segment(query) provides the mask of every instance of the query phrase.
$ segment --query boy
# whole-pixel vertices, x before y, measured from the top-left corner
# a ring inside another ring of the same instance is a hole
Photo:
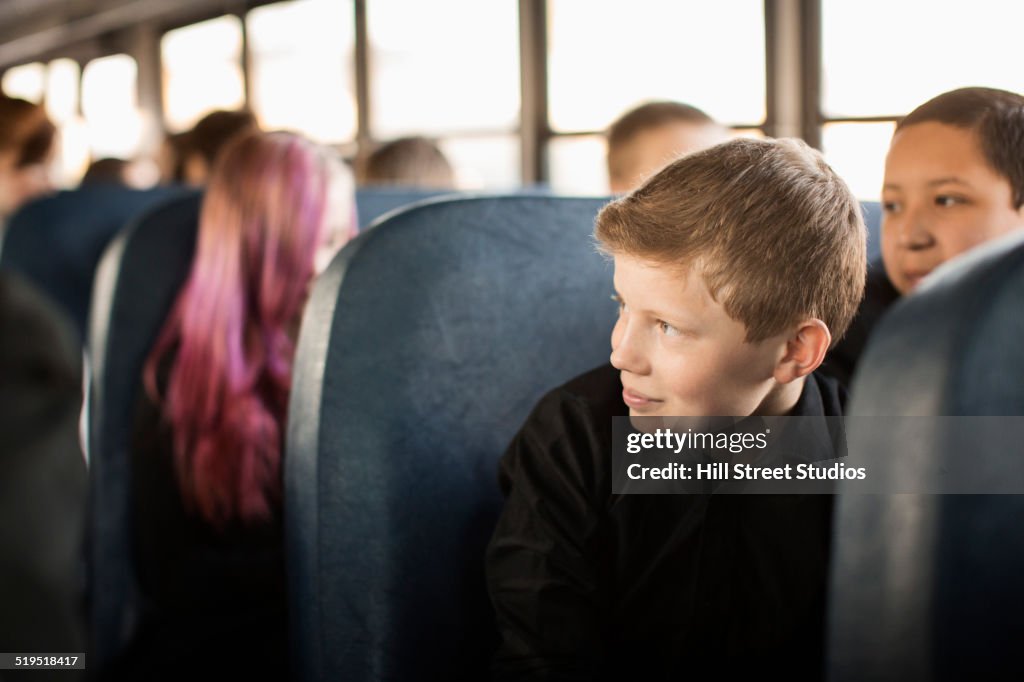
[[[574,380],[542,399],[502,459],[500,481],[508,500],[487,552],[487,580],[503,641],[494,663],[494,679],[681,679],[686,674],[784,671],[789,678],[814,678],[820,674],[831,504],[827,495],[611,495],[611,437],[613,416],[839,416],[845,398],[834,381],[813,374],[834,338],[841,337],[860,301],[865,277],[865,231],[856,199],[817,153],[798,141],[735,140],[676,160],[631,194],[606,206],[598,216],[595,234],[603,249],[614,257],[620,316],[612,334],[611,363]]]
[[[406,137],[394,140],[374,149],[360,164],[359,182],[361,186],[394,186],[408,188],[419,188],[437,190],[452,190],[456,188],[455,173],[446,156],[434,142],[422,137]]]
[[[641,105],[624,114],[611,125],[607,134],[607,162],[610,190],[614,195],[631,191],[678,156],[709,147],[729,139],[728,131],[700,109],[686,104],[669,101],[658,101]]]
[[[848,382],[875,323],[896,299],[911,292],[926,275],[943,262],[986,241],[1024,227],[1024,96],[1002,90],[975,87],[956,90],[939,95],[916,109],[898,123],[886,160],[883,194],[882,264],[872,264],[865,300],[846,338],[830,353],[824,370],[844,383]]]

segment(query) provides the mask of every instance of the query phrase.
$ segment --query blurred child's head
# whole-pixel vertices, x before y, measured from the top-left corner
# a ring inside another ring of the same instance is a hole
[[[667,166],[634,192],[606,206],[597,218],[596,236],[604,250],[615,258],[615,286],[622,310],[612,336],[612,364],[621,371],[625,399],[633,415],[742,416],[753,414],[786,414],[798,400],[804,377],[820,364],[828,348],[845,333],[862,297],[866,266],[866,234],[859,206],[847,187],[818,154],[800,141],[738,139],[682,158]]]
[[[965,88],[941,94],[916,109],[898,123],[886,160],[883,200],[882,252],[886,271],[894,286],[903,294],[910,292],[924,276],[945,261],[985,241],[1024,227],[1024,97],[1010,92],[987,88]]]
[[[424,137],[407,137],[394,140],[377,148],[366,157],[361,165],[360,184],[367,186],[388,185],[415,188],[446,190],[455,188],[455,179],[453,170],[447,158],[436,144]]]
[[[699,109],[686,104],[669,101],[660,101],[644,104],[624,114],[611,125],[607,134],[607,161],[610,190],[614,193],[623,193],[633,190],[649,177],[680,155],[700,150],[729,139],[727,130]]]
[[[247,110],[228,111],[221,110],[212,112],[203,117],[185,136],[183,142],[179,140],[179,151],[181,159],[183,179],[188,183],[194,185],[205,185],[220,153],[232,139],[241,134],[259,129],[258,123],[253,113]]]
[[[9,215],[26,202],[51,190],[53,186],[50,167],[56,146],[56,129],[47,117],[43,107],[24,100],[0,95],[0,217]]]

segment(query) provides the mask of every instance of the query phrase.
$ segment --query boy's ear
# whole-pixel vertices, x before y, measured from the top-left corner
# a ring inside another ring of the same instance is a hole
[[[819,367],[823,361],[831,343],[831,334],[826,324],[818,319],[812,318],[802,322],[788,340],[784,353],[775,367],[774,378],[781,383],[786,384],[809,374]]]

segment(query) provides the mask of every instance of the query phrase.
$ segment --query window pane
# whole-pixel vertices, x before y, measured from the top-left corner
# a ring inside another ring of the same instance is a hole
[[[174,133],[189,129],[205,114],[217,109],[237,109],[244,105],[244,80],[241,65],[242,43],[242,29],[240,20],[233,16],[225,16],[171,31],[164,35],[161,44],[163,68],[164,101],[166,121],[169,129]]]
[[[505,136],[462,138],[450,138],[439,142],[440,147],[451,163],[455,172],[457,188],[465,190],[488,189],[494,190],[515,188],[520,184],[520,150],[518,137]]]
[[[142,117],[137,105],[137,64],[131,56],[121,54],[102,58],[89,62],[84,69],[82,77],[82,111],[88,130],[89,145],[95,158],[110,156],[128,158],[136,155],[141,141],[143,124]]]
[[[826,124],[823,129],[822,140],[823,151],[827,161],[833,168],[848,184],[855,195],[862,200],[879,201],[884,173],[885,158],[895,126],[891,121],[884,123],[842,123]]]
[[[71,120],[75,117],[77,111],[80,70],[76,61],[69,59],[59,59],[50,62],[47,72],[45,103],[48,115],[59,125]]]
[[[602,130],[625,111],[645,101],[659,99],[677,100],[699,107],[718,120],[728,124],[758,124],[764,120],[766,93],[763,0],[732,0],[728,2],[636,0],[627,4],[613,0],[549,0],[549,34],[548,43],[550,115],[552,128],[561,131]]]
[[[302,132],[319,142],[334,143],[354,140],[356,132],[356,110],[353,81],[354,22],[352,2],[335,0],[297,0],[256,8],[247,15],[251,61],[252,104],[262,126],[268,129],[287,129]]]
[[[977,0],[967,5],[960,0],[860,0],[824,0],[822,8],[823,28],[823,111],[830,116],[884,116],[905,114],[937,94],[963,86],[991,86],[1018,92],[1024,90],[1024,71],[1020,67],[1020,28],[1024,23],[1024,4],[1002,0]]]
[[[550,179],[551,189],[560,194],[579,195],[608,195],[608,181],[606,157],[607,148],[604,136],[589,135],[587,136],[570,136],[554,138],[548,145]]]
[[[45,76],[46,68],[44,64],[36,62],[11,68],[4,73],[1,86],[4,94],[12,97],[19,98],[38,103],[42,101],[45,88]]]
[[[76,116],[60,126],[59,144],[56,162],[56,183],[63,187],[73,187],[78,183],[88,167],[92,153],[90,147],[90,131],[87,125],[80,117]]]
[[[512,131],[518,124],[520,101],[518,29],[518,13],[516,0],[440,0],[433,2],[418,0],[375,0],[367,4],[371,71],[373,136],[380,139],[412,134],[441,135],[470,131]]]

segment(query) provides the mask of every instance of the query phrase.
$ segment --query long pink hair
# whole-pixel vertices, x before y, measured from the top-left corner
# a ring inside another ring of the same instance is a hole
[[[281,451],[298,322],[313,277],[315,253],[325,240],[332,182],[348,172],[321,149],[298,136],[285,133],[247,133],[228,144],[215,165],[201,211],[195,259],[187,281],[146,364],[144,375],[147,392],[163,406],[163,415],[172,428],[176,473],[186,504],[214,526],[222,527],[234,519],[246,522],[271,518],[281,502]],[[158,392],[158,370],[165,358],[172,361],[162,402]],[[351,197],[351,182],[344,188]]]

